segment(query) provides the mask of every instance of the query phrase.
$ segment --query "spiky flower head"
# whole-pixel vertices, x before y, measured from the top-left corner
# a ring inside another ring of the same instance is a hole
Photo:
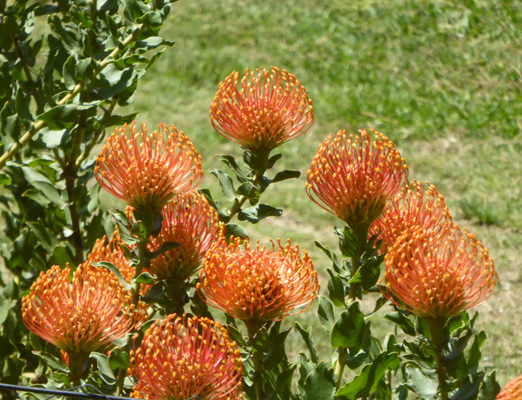
[[[95,170],[95,176],[99,184],[111,194],[122,200],[135,209],[149,208],[160,209],[176,195],[180,193],[188,192],[196,188],[202,180],[201,158],[196,151],[193,145],[183,132],[178,132],[173,124],[170,129],[164,124],[158,125],[158,129],[149,134],[144,123],[141,132],[136,132],[136,124],[132,123],[127,130],[127,125],[121,128],[117,128],[107,141],[96,161]]]
[[[135,352],[131,352],[131,361],[129,371],[136,381],[131,397],[154,400],[186,400],[195,396],[202,399],[230,400],[242,398],[241,389],[242,366],[240,352],[235,342],[231,341],[225,328],[207,318],[179,316],[172,314],[165,319],[157,321],[146,331],[142,342]]]
[[[149,238],[148,251],[157,251],[164,242],[176,242],[179,246],[167,251],[151,261],[149,271],[154,274],[160,279],[174,279],[181,282],[191,277],[200,266],[204,255],[214,241],[223,236],[224,226],[219,220],[217,213],[209,204],[205,197],[193,191],[193,193],[178,196],[176,200],[168,204],[162,210],[163,221],[161,230],[158,236]]]
[[[305,89],[294,76],[285,70],[281,71],[275,67],[271,67],[271,72],[262,68],[255,71],[246,70],[238,87],[239,72],[233,72],[220,84],[213,103],[210,108],[210,119],[215,130],[223,136],[239,144],[244,148],[253,151],[261,150],[269,152],[280,145],[305,133],[313,123],[313,110],[312,101],[308,96]]]
[[[518,377],[508,382],[501,391],[497,394],[496,400],[522,400],[522,375],[519,375]]]
[[[420,226],[431,231],[435,234],[439,234],[450,228],[453,224],[452,218],[447,207],[443,196],[437,192],[436,187],[426,182],[426,187],[417,180],[413,180],[409,186],[404,186],[399,194],[392,200],[388,202],[382,215],[371,224],[369,232],[370,235],[378,235],[379,239],[383,240],[380,250],[383,254],[395,241],[405,229],[415,226]]]
[[[394,145],[387,137],[380,133],[374,131],[374,141],[365,130],[360,130],[357,135],[346,136],[346,131],[341,130],[334,136],[330,135],[319,145],[318,150],[307,173],[307,193],[314,202],[327,211],[336,215],[351,227],[358,226],[367,226],[381,215],[387,202],[397,194],[407,179],[408,173],[407,165]]]
[[[125,290],[113,273],[106,269],[92,267],[89,261],[78,266],[72,275],[72,283],[69,279],[71,271],[68,266],[62,270],[57,264],[44,273],[42,272],[30,289],[30,293],[22,299],[22,315],[24,324],[30,331],[68,353],[87,353],[107,348],[115,340],[123,337],[142,323],[146,317],[145,307],[140,304],[136,307],[132,305],[130,293]]]
[[[277,240],[277,247],[272,241],[272,248],[260,247],[259,241],[254,249],[247,241],[242,247],[239,238],[227,245],[224,241],[213,245],[206,255],[200,275],[200,282],[197,287],[200,295],[207,304],[224,311],[232,317],[247,321],[254,320],[263,322],[281,320],[287,316],[301,312],[309,308],[319,292],[318,276],[306,251],[300,256],[299,246],[293,247],[289,239],[284,247]]]
[[[386,285],[383,294],[388,300],[420,317],[435,319],[452,317],[487,300],[494,291],[496,283],[496,275],[493,261],[490,257],[487,249],[476,238],[473,234],[466,230],[462,231],[455,225],[442,233],[427,230],[419,225],[405,229],[388,251],[385,257],[385,267],[384,278]]]

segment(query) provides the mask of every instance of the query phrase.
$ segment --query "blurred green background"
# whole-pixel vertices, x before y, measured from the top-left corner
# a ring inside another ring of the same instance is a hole
[[[476,308],[481,313],[477,328],[486,330],[488,338],[483,348],[482,367],[496,368],[501,385],[522,373],[522,264],[519,252],[522,244],[522,1],[445,0],[435,1],[312,0],[284,1],[181,0],[173,5],[173,14],[163,32],[167,39],[177,42],[157,62],[138,89],[133,108],[150,127],[160,122],[173,123],[190,137],[204,158],[204,168],[221,167],[215,157],[215,153],[240,155],[242,150],[214,132],[209,122],[208,111],[220,81],[233,71],[277,66],[294,74],[306,88],[314,103],[315,124],[306,135],[281,147],[283,167],[301,170],[302,178],[273,185],[263,201],[285,210],[282,217],[269,219],[247,229],[253,239],[289,238],[310,252],[326,288],[325,270],[329,260],[313,245],[316,239],[335,249],[337,245],[332,228],[343,223],[311,203],[304,190],[306,172],[318,145],[329,134],[344,129],[354,133],[358,128],[378,129],[394,141],[409,165],[411,178],[432,182],[444,196],[456,221],[473,232],[490,249],[500,278],[497,291],[487,302]],[[311,324],[325,352],[329,351],[328,338],[316,323],[313,309],[298,317]],[[373,327],[385,335],[390,326],[376,317]],[[213,177],[207,172],[203,185],[218,193]]]

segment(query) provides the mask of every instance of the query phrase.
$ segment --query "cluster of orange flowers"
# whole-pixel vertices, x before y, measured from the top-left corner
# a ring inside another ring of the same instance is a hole
[[[166,241],[180,244],[152,261],[146,270],[160,279],[187,280],[201,268],[197,290],[204,301],[236,318],[263,322],[279,320],[308,308],[318,294],[319,286],[312,262],[306,252],[291,244],[272,243],[272,249],[234,239],[227,243],[217,214],[204,197],[194,192],[202,179],[201,158],[188,138],[173,126],[161,125],[149,135],[144,125],[140,133],[133,124],[114,130],[96,161],[95,176],[101,186],[134,209],[151,208],[162,212],[162,231],[148,242],[148,251],[156,251]],[[336,215],[354,229],[362,228],[384,240],[380,252],[386,252],[383,295],[395,304],[424,318],[450,317],[487,299],[495,289],[496,277],[492,261],[483,245],[469,232],[460,230],[453,222],[443,199],[431,184],[426,188],[418,182],[407,183],[408,167],[392,142],[381,133],[361,131],[347,137],[345,130],[329,136],[320,144],[307,175],[307,193],[314,202]],[[134,274],[123,254],[121,240],[115,235],[109,244],[98,242],[88,260],[73,272],[72,284],[69,279],[70,269],[55,266],[37,279],[23,303],[23,318],[28,329],[70,354],[105,349],[116,339],[137,328],[145,320],[145,305],[130,305],[129,294],[108,270],[90,265],[97,261],[109,261],[117,267],[128,282]],[[240,397],[241,363],[236,344],[230,341],[226,330],[210,320],[171,315],[148,328],[140,346],[133,353],[129,371],[136,381],[133,396],[158,399],[191,397],[230,399]],[[313,123],[313,106],[302,85],[288,72],[273,68],[245,72],[238,89],[238,73],[233,73],[221,84],[210,109],[210,120],[216,131],[250,151],[268,152],[307,131]]]

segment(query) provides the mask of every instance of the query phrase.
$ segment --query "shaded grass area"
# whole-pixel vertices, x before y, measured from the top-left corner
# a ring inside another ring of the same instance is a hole
[[[305,174],[320,141],[340,129],[351,131],[361,127],[377,129],[393,139],[410,166],[410,177],[435,184],[445,198],[455,219],[475,233],[489,249],[495,261],[500,283],[495,295],[480,307],[479,327],[487,331],[489,339],[483,347],[484,366],[496,367],[501,384],[520,374],[522,362],[522,282],[519,250],[522,246],[522,64],[522,3],[515,1],[382,1],[362,0],[357,2],[300,0],[288,1],[194,1],[182,0],[172,6],[174,15],[166,29],[167,38],[177,43],[161,57],[138,90],[134,106],[141,120],[153,125],[159,122],[174,123],[190,137],[204,158],[204,168],[219,167],[214,157],[215,152],[241,155],[241,151],[212,130],[208,117],[208,109],[220,81],[233,71],[275,65],[296,75],[314,101],[315,125],[308,134],[282,146],[284,168],[300,169],[303,174],[299,179],[278,184],[266,194],[265,202],[285,210],[283,216],[247,228],[253,238],[289,237],[311,253],[325,288],[327,260],[313,244],[318,239],[333,249],[337,245],[331,228],[340,222],[314,205],[304,193]],[[316,322],[311,310],[299,317],[303,325]],[[216,192],[217,186],[208,172],[203,185]],[[328,338],[320,335],[317,340],[324,351],[328,351]],[[388,325],[375,321],[374,326],[385,333]]]

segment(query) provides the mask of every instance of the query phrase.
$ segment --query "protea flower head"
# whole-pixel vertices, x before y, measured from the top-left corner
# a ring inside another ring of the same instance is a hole
[[[95,170],[95,176],[99,184],[111,194],[127,203],[131,207],[138,210],[144,208],[160,209],[175,196],[180,193],[188,192],[196,188],[202,180],[201,158],[190,141],[182,132],[178,132],[173,124],[170,129],[162,123],[149,135],[144,123],[141,132],[137,132],[135,122],[128,127],[117,128],[107,141],[96,161]]]
[[[217,213],[209,204],[205,197],[198,193],[195,192],[178,196],[176,200],[167,204],[162,210],[163,219],[161,231],[157,237],[151,237],[148,246],[149,251],[156,251],[164,242],[176,242],[179,246],[163,253],[158,257],[152,260],[149,271],[156,275],[158,279],[174,279],[181,282],[191,277],[200,266],[204,255],[214,241],[223,236],[224,226],[219,220]]]
[[[490,257],[488,251],[474,235],[466,230],[463,232],[455,225],[442,233],[427,230],[419,225],[405,229],[388,251],[385,257],[385,268],[384,277],[386,288],[383,292],[384,296],[399,307],[406,309],[418,316],[432,319],[449,318],[458,314],[485,301],[494,291],[496,283],[496,275],[493,261]]]
[[[206,255],[200,275],[200,282],[197,287],[200,295],[207,304],[224,311],[231,316],[246,321],[252,320],[264,322],[280,320],[289,315],[304,311],[310,306],[318,294],[319,288],[316,271],[314,271],[312,261],[305,250],[301,258],[298,246],[293,247],[289,239],[285,247],[277,240],[277,248],[272,241],[272,249],[260,247],[258,242],[254,249],[247,241],[242,247],[239,238],[227,245],[224,241],[213,245]]]
[[[313,108],[311,99],[309,99],[305,89],[293,75],[284,70],[281,72],[277,67],[272,67],[271,72],[262,68],[255,71],[246,70],[238,87],[239,74],[235,72],[231,73],[219,86],[215,99],[210,108],[210,119],[215,130],[223,136],[239,144],[244,148],[253,151],[264,151],[268,153],[273,149],[288,141],[305,133],[313,123]]]
[[[336,215],[351,227],[360,226],[367,226],[381,215],[387,202],[397,194],[406,181],[408,174],[407,165],[391,141],[381,133],[374,132],[374,141],[365,130],[360,130],[357,135],[346,136],[346,131],[340,130],[335,136],[328,136],[323,143],[319,145],[318,150],[307,173],[307,193],[314,202],[327,211]]]
[[[501,391],[497,394],[496,400],[522,400],[522,375],[519,375],[518,377],[508,382]]]
[[[114,340],[124,337],[127,333],[140,325],[146,318],[145,307],[140,304],[136,307],[131,304],[131,296],[108,269],[92,267],[89,262],[79,265],[72,275],[72,283],[69,279],[72,270],[67,266],[64,270],[55,265],[45,273],[42,272],[30,289],[30,293],[22,299],[22,315],[25,326],[32,332],[70,355],[76,353],[86,353],[103,350],[110,346]]]
[[[443,196],[437,192],[435,186],[426,183],[427,188],[417,180],[413,180],[409,186],[404,186],[399,194],[392,200],[388,202],[382,215],[372,223],[369,231],[370,235],[378,235],[379,239],[383,240],[380,251],[384,253],[395,241],[405,229],[415,226],[421,226],[435,234],[439,234],[450,228],[453,224],[452,218],[446,205]]]
[[[195,396],[201,399],[212,399],[229,400],[242,398],[241,389],[242,366],[240,352],[235,342],[231,341],[225,328],[206,318],[179,316],[172,314],[165,319],[156,321],[145,333],[141,344],[131,355],[131,361],[129,371],[136,381],[131,397],[154,400],[186,400]]]

